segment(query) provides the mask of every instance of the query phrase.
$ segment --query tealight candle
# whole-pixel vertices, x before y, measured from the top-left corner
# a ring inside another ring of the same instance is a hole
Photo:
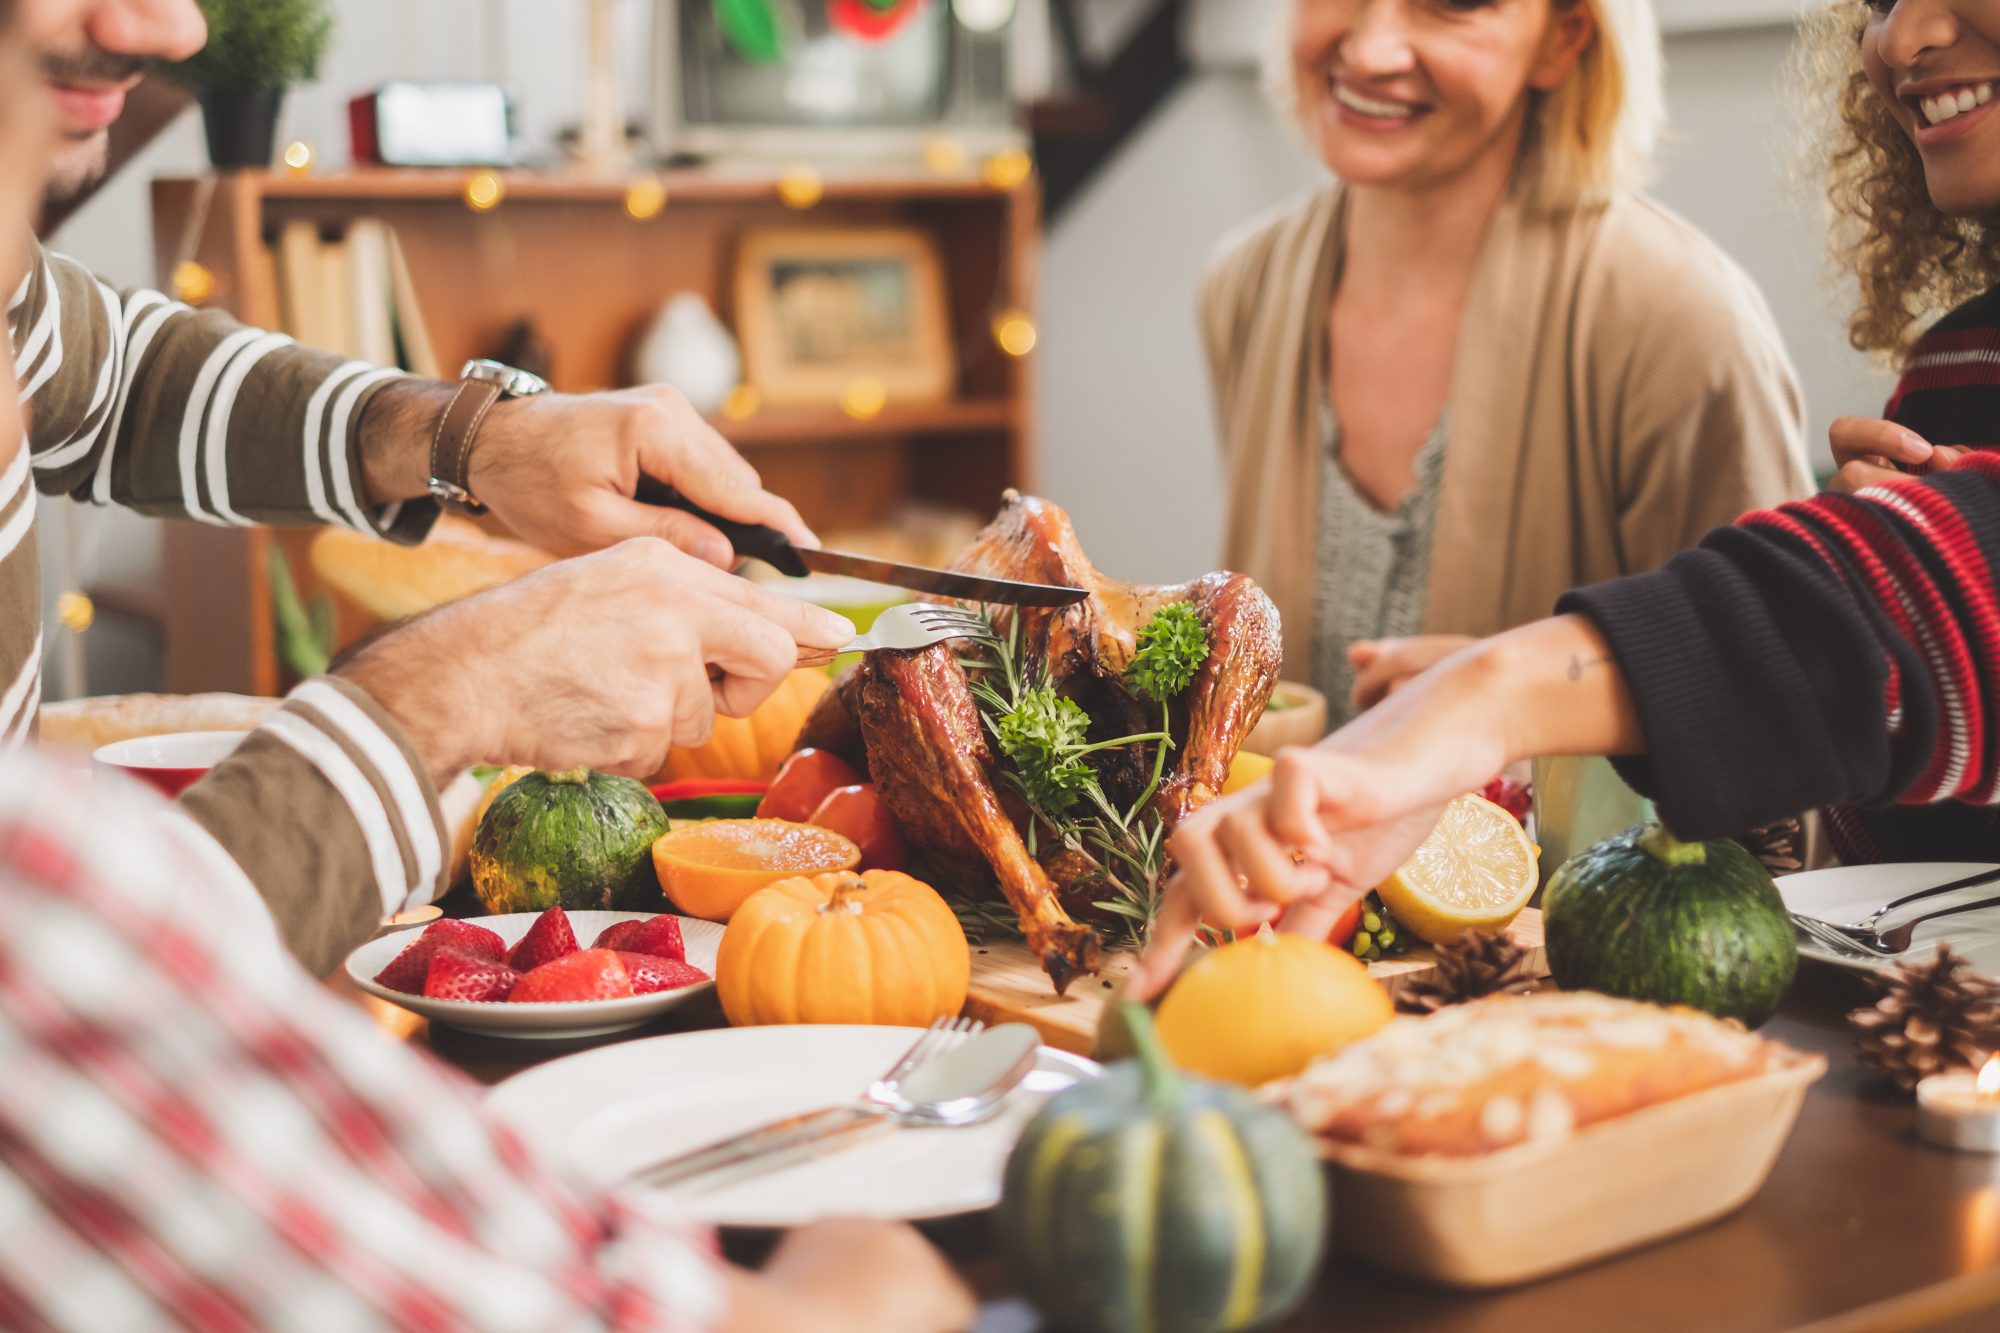
[[[1936,1145],[1961,1151],[2000,1153],[2000,1053],[1993,1054],[1976,1074],[1969,1071],[1951,1071],[1926,1077],[1917,1086],[1919,1136]]]
[[[382,933],[386,933],[421,926],[425,926],[443,917],[442,909],[434,904],[428,904],[397,913],[389,918],[382,927]]]

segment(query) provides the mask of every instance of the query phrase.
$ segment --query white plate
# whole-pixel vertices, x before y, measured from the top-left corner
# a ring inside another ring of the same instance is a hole
[[[713,990],[713,979],[670,991],[602,1001],[527,1003],[440,1000],[395,991],[377,984],[372,978],[419,936],[419,931],[400,931],[373,940],[352,952],[344,965],[349,978],[364,991],[410,1010],[434,1022],[466,1030],[513,1037],[570,1038],[600,1035],[638,1026],[696,996]],[[713,976],[723,927],[710,921],[679,917],[688,963]],[[619,921],[648,919],[656,913],[573,910],[567,913],[580,946],[586,948],[604,929]],[[515,913],[471,919],[473,923],[495,931],[509,947],[518,942],[540,913]]]
[[[1915,863],[1845,866],[1779,877],[1776,882],[1788,911],[1839,923],[1862,919],[1887,902],[1921,889],[2000,868],[1990,863]],[[1920,960],[1932,955],[1938,942],[1947,942],[1980,972],[2000,977],[2000,908],[1937,920],[1916,928],[1911,948],[1899,959]],[[1858,959],[1836,954],[1801,936],[1800,954],[1859,971],[1886,971],[1899,960],[1889,958]],[[1892,925],[1919,911],[2000,895],[1999,882],[1916,903],[1886,919]]]
[[[785,1116],[852,1099],[903,1054],[919,1034],[914,1028],[854,1026],[776,1026],[705,1031],[632,1041],[564,1057],[516,1075],[494,1088],[485,1107],[523,1136],[555,1152],[593,1180],[612,1184],[666,1157]],[[1053,1092],[1100,1071],[1088,1060],[1044,1047],[1036,1069],[995,1121],[967,1128],[905,1128],[763,1175],[714,1188],[693,1180],[670,1191],[694,1214],[716,1225],[789,1228],[835,1214],[912,1220],[950,1216],[990,1208],[999,1198],[1004,1161],[1027,1121]]]

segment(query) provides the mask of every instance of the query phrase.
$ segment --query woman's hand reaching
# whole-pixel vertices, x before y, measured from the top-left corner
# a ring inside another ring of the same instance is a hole
[[[1912,470],[1921,467],[1929,471],[1948,470],[1968,452],[1962,447],[1933,445],[1909,429],[1891,421],[1851,416],[1835,420],[1829,430],[1829,443],[1837,470],[1827,489],[1851,493],[1872,485],[1909,478]]]

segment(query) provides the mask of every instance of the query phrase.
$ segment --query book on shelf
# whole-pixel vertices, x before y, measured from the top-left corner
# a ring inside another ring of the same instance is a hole
[[[351,221],[342,235],[326,237],[315,222],[297,219],[283,224],[265,259],[275,273],[282,330],[301,344],[378,365],[392,365],[426,377],[440,378],[440,363],[428,333],[409,268],[394,230],[379,220],[364,218]]]

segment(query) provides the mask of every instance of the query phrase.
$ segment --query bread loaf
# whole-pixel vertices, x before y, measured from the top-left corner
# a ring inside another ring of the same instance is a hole
[[[310,553],[311,567],[324,582],[383,620],[399,620],[513,579],[553,561],[553,557],[524,543],[491,535],[469,521],[446,516],[440,520],[424,543],[414,547],[400,546],[343,529],[327,528],[315,536]]]
[[[1447,1008],[1422,1018],[1405,1018],[1315,1064],[1277,1093],[1304,1127],[1329,1140],[1397,1154],[1467,1156],[1566,1136],[1585,1126],[1771,1069],[1787,1050],[1706,1013],[1581,993],[1497,997]]]

